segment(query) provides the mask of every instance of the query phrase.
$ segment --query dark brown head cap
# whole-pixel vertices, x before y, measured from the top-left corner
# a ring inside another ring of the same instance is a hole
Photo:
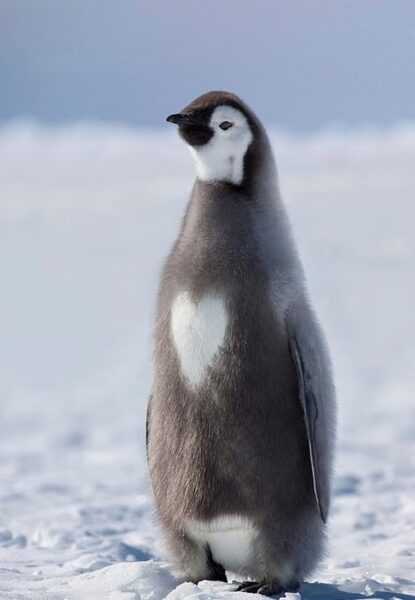
[[[251,109],[235,94],[225,91],[210,91],[198,97],[180,111],[180,113],[170,115],[167,119],[167,121],[175,123],[181,127],[190,126],[191,124],[208,125],[212,112],[219,106],[230,106],[240,111],[245,115],[254,134],[263,129],[258,119]]]
[[[187,113],[202,110],[210,110],[211,113],[217,106],[228,105],[233,107],[241,111],[248,117],[254,114],[252,112],[249,108],[237,95],[226,91],[210,91],[200,96],[194,100],[180,112]]]

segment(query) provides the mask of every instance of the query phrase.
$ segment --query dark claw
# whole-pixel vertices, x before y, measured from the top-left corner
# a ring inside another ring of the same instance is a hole
[[[251,585],[244,588],[243,591],[247,593],[258,593],[260,588],[261,588],[261,583],[251,582]]]
[[[253,581],[244,581],[239,583],[237,582],[234,583],[238,583],[238,584],[234,591],[248,591],[246,590],[250,587],[255,587],[255,586],[259,587],[261,585],[257,582]]]
[[[279,594],[280,595],[284,593],[285,593],[286,589],[281,586],[278,582],[274,582],[272,583],[264,584],[258,588],[257,593],[258,593],[265,596],[271,596]]]
[[[267,583],[264,581],[260,582],[260,583],[252,581],[245,581],[240,583],[239,583],[235,591],[243,591],[247,593],[255,593],[267,596],[281,595],[288,591],[291,592],[296,592],[300,587],[298,582],[294,582],[287,586],[281,586],[278,581],[272,581]]]

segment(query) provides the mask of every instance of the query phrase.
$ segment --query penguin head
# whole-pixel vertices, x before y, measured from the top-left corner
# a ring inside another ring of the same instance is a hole
[[[256,117],[244,103],[236,95],[226,92],[210,92],[199,97],[187,106],[179,113],[170,115],[166,120],[178,125],[180,135],[188,145],[194,160],[198,179],[205,181],[224,181],[240,186],[246,179],[254,158],[255,141],[261,134],[262,129]]]

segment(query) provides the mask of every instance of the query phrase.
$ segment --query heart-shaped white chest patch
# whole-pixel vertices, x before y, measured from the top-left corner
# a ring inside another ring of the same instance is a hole
[[[193,303],[188,292],[181,292],[176,297],[173,303],[171,315],[171,329],[174,343],[179,359],[182,373],[193,386],[200,384],[204,376],[206,369],[211,363],[224,341],[228,319],[225,304],[220,296],[208,294],[201,299],[197,304]]]

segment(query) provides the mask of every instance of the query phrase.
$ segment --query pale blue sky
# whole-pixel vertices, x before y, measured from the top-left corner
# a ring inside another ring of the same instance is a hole
[[[46,122],[71,122],[80,119],[94,119],[149,126],[163,126],[166,115],[181,108],[197,95],[210,89],[229,89],[247,100],[264,120],[294,131],[313,130],[332,123],[389,125],[401,120],[415,119],[415,0],[62,0],[0,0],[0,123],[16,117],[34,117]]]

